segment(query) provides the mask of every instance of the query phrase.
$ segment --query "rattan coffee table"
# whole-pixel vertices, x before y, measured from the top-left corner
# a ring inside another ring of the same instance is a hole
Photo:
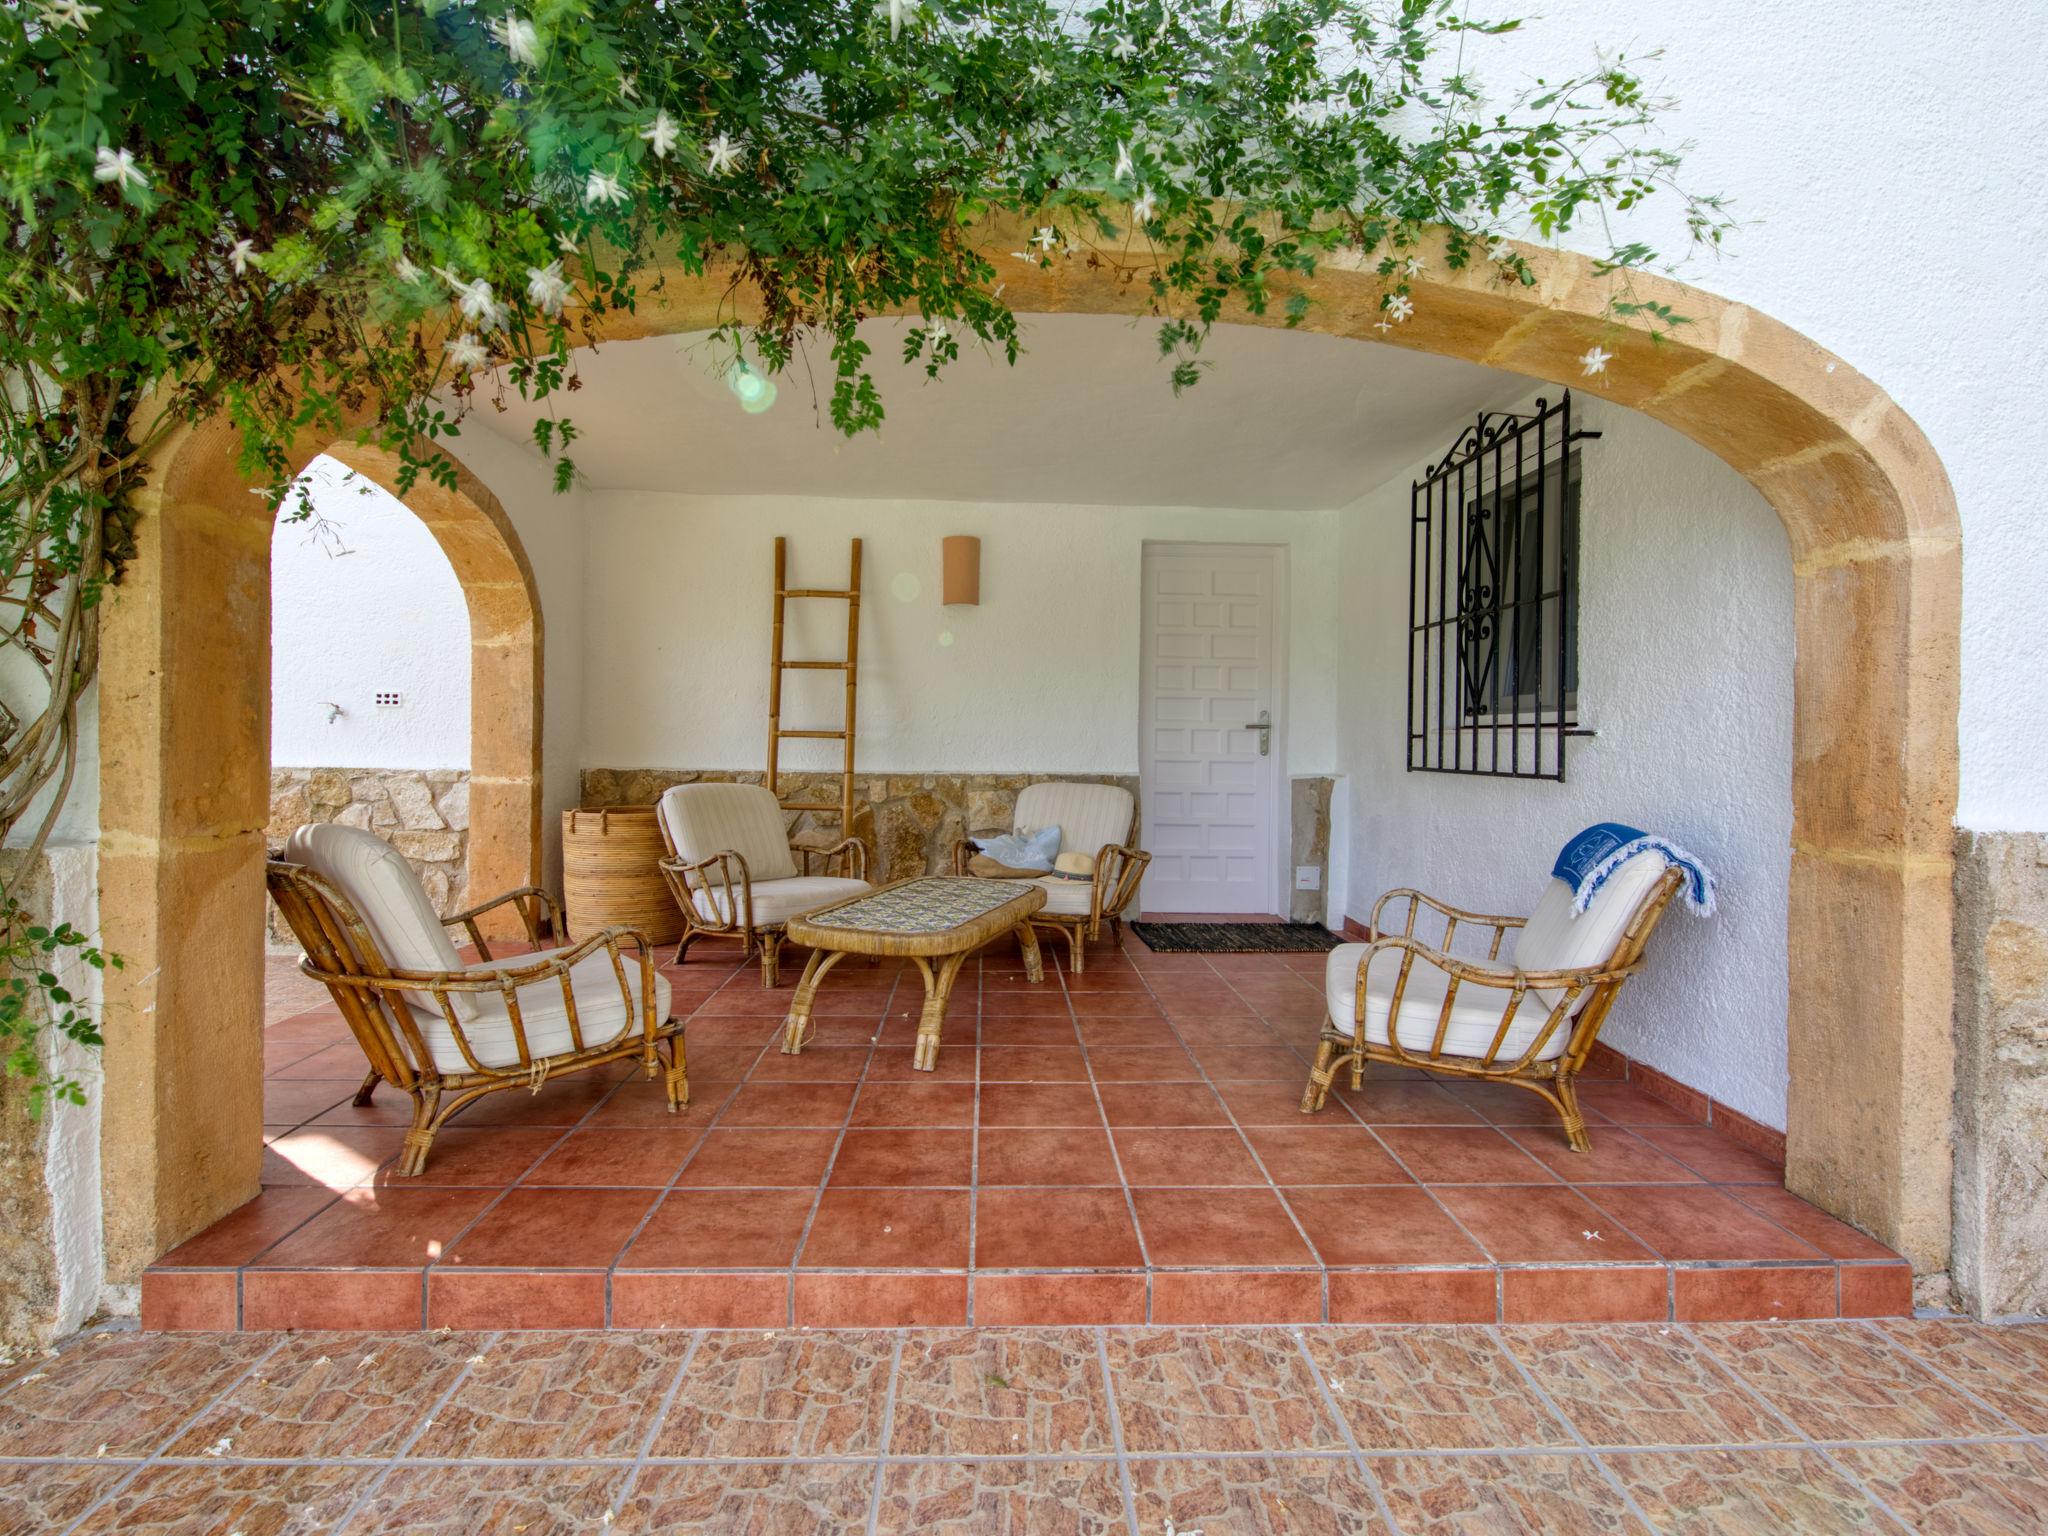
[[[1045,902],[1044,890],[1031,883],[948,876],[921,876],[899,881],[787,921],[787,938],[811,951],[785,1023],[783,1054],[798,1054],[808,1040],[813,999],[825,975],[847,955],[907,957],[920,969],[926,993],[912,1065],[923,1072],[934,1069],[943,1018],[956,977],[967,956],[989,942],[1013,931],[1018,935],[1029,981],[1043,981],[1041,957],[1030,918]]]

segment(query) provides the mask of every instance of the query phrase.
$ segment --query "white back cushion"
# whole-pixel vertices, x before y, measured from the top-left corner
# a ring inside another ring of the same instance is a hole
[[[715,783],[676,785],[663,793],[657,807],[680,858],[693,863],[729,849],[744,858],[751,882],[795,878],[798,872],[789,844],[784,816],[772,792],[763,785]],[[692,876],[691,884],[701,884],[701,877]]]
[[[1573,887],[1553,875],[1533,913],[1516,938],[1512,963],[1524,972],[1579,968],[1601,964],[1612,954],[1635,915],[1668,866],[1662,855],[1649,850],[1628,860],[1607,879],[1583,914],[1573,914]]]
[[[1122,786],[1065,782],[1045,782],[1026,787],[1018,796],[1013,825],[1019,829],[1038,829],[1055,825],[1061,827],[1061,851],[1097,854],[1104,845],[1123,845],[1131,832],[1135,797]]]
[[[369,930],[384,961],[394,969],[412,971],[462,971],[464,965],[409,864],[392,846],[368,831],[335,824],[311,824],[298,828],[286,842],[285,858],[326,878],[345,895]],[[458,1018],[468,1022],[476,1017],[476,1005],[467,994],[451,994]],[[438,1007],[427,994],[413,994],[414,1001],[438,1014]]]

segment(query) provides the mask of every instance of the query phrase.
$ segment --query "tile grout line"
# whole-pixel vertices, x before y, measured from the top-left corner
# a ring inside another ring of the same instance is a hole
[[[162,1460],[164,1448],[174,1444],[224,1401],[284,1346],[285,1339],[281,1337],[272,1342],[226,1385],[188,1418],[176,1424],[162,1440],[157,1451],[146,1455],[124,1476],[119,1478],[64,1527],[65,1536],[80,1529],[88,1519]]]
[[[1134,1489],[1113,1375],[1107,1353],[1105,1331],[1099,1327],[1092,1330],[1095,1339],[1098,1369],[1102,1372],[1107,1416],[1111,1433],[1111,1446],[1118,1475],[1127,1524],[1130,1536],[1139,1536]]]
[[[466,1360],[454,1380],[433,1401],[410,1433],[389,1458],[380,1458],[384,1466],[367,1484],[340,1519],[330,1528],[330,1536],[339,1536],[361,1511],[381,1490],[406,1454],[422,1437],[474,1371],[474,1367],[504,1340],[503,1330],[487,1334],[474,1357]]]
[[[1324,1407],[1343,1438],[1355,1467],[1365,1481],[1380,1514],[1390,1531],[1399,1536],[1402,1529],[1391,1508],[1378,1477],[1370,1469],[1350,1424],[1341,1411],[1323,1371],[1308,1348],[1303,1330],[1294,1327],[1291,1331],[1298,1352],[1316,1385]]]
[[[883,1491],[884,1469],[893,1432],[893,1420],[903,1349],[903,1334],[899,1331],[893,1344],[889,1374],[875,1456],[863,1459],[873,1468],[873,1480],[865,1529],[867,1536],[876,1536]]]
[[[1660,1528],[1649,1516],[1616,1473],[1594,1449],[1576,1424],[1537,1379],[1516,1353],[1498,1325],[1487,1325],[1485,1330],[1529,1388],[1564,1427],[1581,1450],[1590,1457],[1596,1470],[1623,1502],[1625,1508],[1641,1520],[1646,1529],[1656,1533]]]
[[[1112,1165],[1138,1247],[1144,1278],[1144,1322],[1149,1325],[1154,1319],[1156,1268],[1151,1259],[1149,1247],[1135,1204],[1135,1193],[1124,1167],[1113,1126],[1109,1123],[1086,1037],[1082,1031],[1079,1014],[1073,1005],[1073,993],[1065,990],[1065,999],[1076,1046],[1081,1055],[1089,1089],[1096,1106],[1099,1127],[1109,1146]],[[1126,1503],[1134,1534],[1136,1529],[1134,1507],[1126,1475]],[[1140,973],[1144,994],[1159,1006],[1156,995]],[[1178,1042],[1178,1033],[1169,1018],[1166,1022]]]
[[[1790,1430],[1805,1447],[1809,1447],[1877,1509],[1902,1529],[1910,1530],[1911,1526],[1851,1468],[1834,1455],[1830,1447],[1841,1442],[1819,1442],[1722,1358],[1709,1341],[1689,1325],[1675,1322],[1672,1327],[1690,1342],[1704,1360],[1764,1409],[1766,1413]]]
[[[694,1331],[672,1379],[640,1444],[639,1449],[610,1506],[613,1515],[622,1513],[648,1460],[649,1456],[705,1336],[704,1330]]]

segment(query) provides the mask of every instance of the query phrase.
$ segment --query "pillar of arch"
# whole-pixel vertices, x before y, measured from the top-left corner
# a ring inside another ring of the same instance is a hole
[[[270,748],[270,513],[235,469],[236,435],[220,422],[180,433],[161,452],[142,496],[136,555],[104,618],[101,676],[101,918],[104,941],[126,964],[106,977],[102,1160],[109,1278],[131,1281],[152,1258],[256,1193],[261,1168],[264,831],[268,816]],[[421,480],[401,496],[446,552],[469,607],[472,667],[470,889],[480,896],[540,881],[542,618],[530,566],[500,501],[459,462],[453,489]],[[398,496],[396,455],[311,434],[293,450],[295,472],[322,451]],[[404,613],[362,613],[363,625],[405,623]]]
[[[1309,284],[1306,329],[1454,357],[1597,394],[1666,423],[1714,452],[1759,489],[1786,524],[1795,568],[1795,743],[1790,952],[1788,1186],[1900,1248],[1922,1272],[1946,1266],[1950,1215],[1952,827],[1957,787],[1961,538],[1952,488],[1923,433],[1881,389],[1817,345],[1754,309],[1666,279],[1636,277],[1634,296],[1688,317],[1664,339],[1605,313],[1612,285],[1579,256],[1525,248],[1535,285],[1503,283],[1487,264],[1453,271],[1439,244],[1413,285],[1414,319],[1380,333],[1380,280],[1369,257],[1330,259]],[[261,958],[258,950],[268,684],[262,622],[268,533],[233,466],[232,435],[212,423],[180,436],[151,478],[135,571],[112,603],[103,673],[103,916],[108,944],[139,962],[109,986],[108,1142],[133,1138],[108,1168],[111,1267],[118,1279],[253,1192],[259,1139]],[[1146,314],[1147,286],[1081,260],[1042,268],[1013,260],[1027,230],[993,223],[975,235],[1019,313]],[[637,310],[596,318],[591,341],[705,330],[731,311],[726,274],[662,266],[643,273]],[[1596,343],[1614,355],[1605,372],[1586,379],[1578,359]],[[1280,325],[1282,294],[1264,315],[1233,313],[1230,323]]]

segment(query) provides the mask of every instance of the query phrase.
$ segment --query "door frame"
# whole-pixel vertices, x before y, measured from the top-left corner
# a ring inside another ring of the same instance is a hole
[[[1147,739],[1145,701],[1150,688],[1152,651],[1146,581],[1148,565],[1155,556],[1215,554],[1264,557],[1273,575],[1272,721],[1274,774],[1270,836],[1273,884],[1268,893],[1273,914],[1285,922],[1291,903],[1291,779],[1288,771],[1289,721],[1288,707],[1289,641],[1291,631],[1290,544],[1218,540],[1145,539],[1141,542],[1139,607],[1140,645],[1136,714],[1141,821],[1145,814],[1145,799],[1149,784],[1150,745]],[[1142,884],[1138,900],[1141,916],[1147,908]]]

